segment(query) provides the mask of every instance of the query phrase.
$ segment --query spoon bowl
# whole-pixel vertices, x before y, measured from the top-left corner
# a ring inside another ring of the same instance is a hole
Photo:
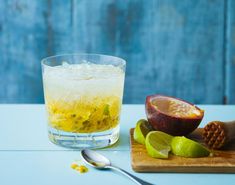
[[[108,167],[106,166],[111,166],[111,162],[104,156],[92,150],[86,149],[85,149],[81,151],[81,155],[85,162],[89,165],[95,168],[102,169]]]

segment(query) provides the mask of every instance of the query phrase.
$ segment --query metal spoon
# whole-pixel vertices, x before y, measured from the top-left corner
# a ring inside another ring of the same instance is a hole
[[[154,185],[138,178],[124,170],[120,168],[116,167],[112,165],[111,164],[110,160],[105,157],[102,155],[92,150],[85,149],[81,151],[81,155],[84,161],[88,164],[93,167],[101,170],[104,169],[110,169],[115,170],[125,175],[135,182],[136,184],[141,185]]]

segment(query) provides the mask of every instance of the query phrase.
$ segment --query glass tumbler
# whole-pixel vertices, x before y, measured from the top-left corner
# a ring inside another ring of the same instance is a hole
[[[121,107],[122,103],[124,84],[126,61],[118,57],[95,54],[67,54],[48,57],[42,60],[42,72],[45,103],[48,121],[48,129],[49,139],[54,143],[61,146],[71,148],[76,148],[80,149],[85,148],[102,148],[113,144],[119,139],[119,124]]]

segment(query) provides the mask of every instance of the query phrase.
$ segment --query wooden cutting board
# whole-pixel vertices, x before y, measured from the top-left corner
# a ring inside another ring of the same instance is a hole
[[[130,131],[131,158],[131,164],[134,171],[139,172],[178,172],[191,173],[195,172],[196,173],[235,173],[235,143],[231,143],[227,148],[223,149],[223,151],[214,151],[214,157],[192,158],[186,158],[175,156],[170,154],[169,159],[158,159],[148,156],[145,146],[138,143],[134,141],[133,136],[134,129],[132,128]],[[202,129],[199,128],[189,136],[191,138],[201,143],[204,143],[201,137]]]

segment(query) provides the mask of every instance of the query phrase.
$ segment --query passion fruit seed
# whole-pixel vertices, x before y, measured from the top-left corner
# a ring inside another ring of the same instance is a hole
[[[79,166],[75,163],[72,163],[71,166],[72,169],[75,169]]]
[[[82,165],[81,165],[77,167],[76,170],[81,173],[85,173],[88,172],[88,168],[86,166]]]
[[[79,165],[76,163],[72,163],[71,166],[71,168],[81,173],[85,173],[88,172],[88,168],[87,167],[83,165]]]

